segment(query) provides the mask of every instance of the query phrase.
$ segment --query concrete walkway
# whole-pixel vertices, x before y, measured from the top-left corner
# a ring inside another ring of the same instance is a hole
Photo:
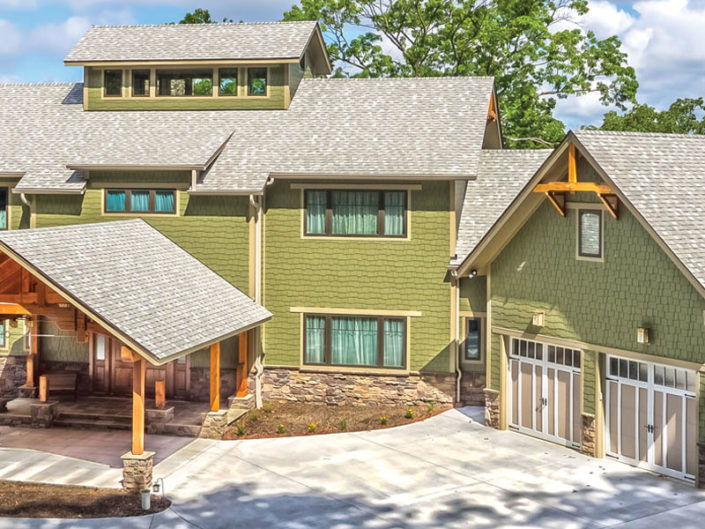
[[[58,527],[226,529],[235,528],[338,529],[360,527],[382,529],[402,528],[427,529],[465,527],[478,529],[526,527],[572,529],[615,527],[622,529],[661,529],[665,526],[681,529],[702,529],[705,516],[705,494],[689,485],[650,474],[607,459],[599,460],[582,456],[577,452],[511,432],[501,432],[482,427],[461,410],[452,410],[429,420],[398,428],[366,432],[288,438],[218,442],[198,440],[160,463],[154,474],[165,478],[166,493],[174,502],[167,512],[141,518],[102,520],[0,520],[0,528],[53,528]]]

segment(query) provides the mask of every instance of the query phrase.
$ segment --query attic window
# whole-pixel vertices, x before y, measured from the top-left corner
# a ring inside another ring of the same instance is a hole
[[[598,209],[580,209],[578,212],[578,255],[580,258],[595,259],[602,259],[603,235],[602,224],[603,226],[602,211]]]
[[[267,85],[268,81],[267,76],[267,68],[248,68],[248,96],[267,96]]]
[[[238,72],[237,68],[221,68],[219,71],[219,96],[238,96]]]
[[[181,97],[200,96],[213,96],[213,69],[183,69],[181,70],[157,70],[157,92],[159,96]]]
[[[108,97],[120,97],[122,94],[122,70],[104,70],[104,95]]]
[[[145,97],[150,95],[150,70],[132,70],[132,93],[133,97]]]

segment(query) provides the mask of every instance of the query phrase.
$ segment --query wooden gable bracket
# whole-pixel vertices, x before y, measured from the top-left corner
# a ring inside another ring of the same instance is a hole
[[[576,148],[574,144],[570,144],[568,150],[568,181],[560,181],[538,184],[534,187],[533,192],[546,194],[545,195],[564,218],[566,215],[566,193],[585,192],[594,192],[610,213],[617,220],[619,216],[619,199],[615,193],[609,185],[599,184],[592,182],[578,182],[577,177]],[[560,195],[562,198],[562,202],[557,199]]]
[[[491,95],[487,117],[487,121],[489,122],[493,122],[497,120],[497,115],[496,111],[494,107],[494,97],[495,96]]]
[[[615,194],[611,193],[597,193],[598,197],[615,220],[619,219],[619,198]]]
[[[546,190],[545,194],[548,199],[554,206],[561,215],[561,216],[566,217],[566,199],[565,192],[547,191]]]

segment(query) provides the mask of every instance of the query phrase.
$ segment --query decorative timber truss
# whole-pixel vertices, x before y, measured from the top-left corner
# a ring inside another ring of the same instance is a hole
[[[543,193],[563,217],[566,217],[567,202],[566,197],[568,193],[572,194],[576,192],[594,192],[609,212],[615,219],[619,219],[619,199],[613,190],[609,185],[599,184],[592,182],[578,182],[577,177],[577,170],[576,151],[575,144],[570,143],[568,147],[568,181],[558,181],[538,184],[532,191],[536,193]]]

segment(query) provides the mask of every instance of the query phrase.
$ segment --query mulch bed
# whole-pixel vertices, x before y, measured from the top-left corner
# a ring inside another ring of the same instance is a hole
[[[142,511],[140,495],[115,489],[103,489],[99,488],[17,482],[0,480],[0,517],[55,518],[92,518],[136,516],[160,512],[169,507],[170,503],[168,499],[153,495],[151,499],[151,510]]]
[[[261,410],[253,410],[231,425],[224,435],[224,439],[246,439],[325,434],[379,429],[403,425],[425,419],[449,409],[449,405],[404,406],[400,405],[354,406],[349,405],[331,406],[323,404],[285,402],[266,402]]]

